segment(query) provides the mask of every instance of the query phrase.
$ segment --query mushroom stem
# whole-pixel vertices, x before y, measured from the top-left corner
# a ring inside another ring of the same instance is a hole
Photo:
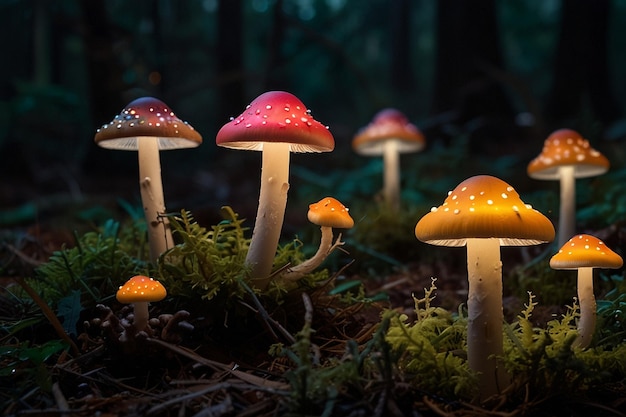
[[[568,165],[559,167],[560,181],[560,208],[558,234],[558,247],[562,247],[575,233],[575,198],[576,193],[575,182],[575,167],[572,165]]]
[[[268,286],[273,264],[281,233],[286,205],[289,186],[289,173],[290,145],[286,143],[278,143],[264,142],[262,156],[262,166],[259,204],[252,237],[246,258],[246,262],[251,268],[251,278],[256,288],[263,290]]]
[[[498,238],[467,238],[467,257],[469,288],[468,297],[468,323],[467,346],[469,368],[478,373],[480,398],[485,399],[497,393],[507,385],[508,378],[503,367],[498,365],[498,356],[503,356],[503,335],[502,331],[503,321],[502,294],[502,265],[500,257],[500,244]]]
[[[294,281],[300,279],[306,274],[311,272],[321,265],[328,256],[337,246],[341,246],[344,242],[341,241],[341,233],[333,245],[333,238],[332,227],[321,226],[321,239],[319,248],[313,257],[293,267],[289,268],[289,270],[281,276],[281,279],[288,281]]]
[[[578,336],[573,345],[584,349],[590,345],[595,330],[597,314],[596,306],[596,302],[593,290],[593,267],[582,267],[578,269],[578,286],[577,291],[580,308],[580,316],[577,327],[578,332]]]
[[[149,317],[148,302],[142,301],[138,301],[133,303],[134,313],[133,326],[137,332],[145,330],[147,326]]]
[[[388,140],[384,143],[383,166],[384,186],[383,193],[386,204],[394,211],[398,211],[400,206],[400,165],[398,147],[396,140]]]
[[[147,225],[151,261],[156,263],[157,259],[164,251],[168,249],[168,244],[173,241],[168,219],[164,216],[165,210],[158,142],[158,138],[152,137],[138,137],[139,180],[142,204]]]

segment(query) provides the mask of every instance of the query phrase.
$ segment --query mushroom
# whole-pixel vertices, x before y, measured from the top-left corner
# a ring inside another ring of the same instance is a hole
[[[542,152],[530,162],[527,168],[528,175],[532,178],[543,180],[560,180],[560,208],[558,230],[558,244],[560,248],[569,238],[575,234],[575,214],[576,210],[575,203],[575,179],[601,175],[608,170],[610,164],[606,157],[591,147],[588,141],[581,137],[579,133],[570,129],[561,129],[555,131],[545,140]]]
[[[580,309],[580,316],[577,327],[578,336],[573,345],[584,349],[590,345],[596,325],[596,302],[593,290],[593,268],[606,268],[617,269],[623,265],[623,260],[620,256],[605,245],[599,238],[586,234],[581,234],[573,237],[561,247],[559,251],[550,259],[550,265],[553,269],[578,270],[577,292]]]
[[[202,142],[202,137],[191,125],[179,119],[169,107],[161,101],[152,97],[142,97],[131,102],[109,123],[98,129],[94,139],[96,144],[104,148],[138,152],[139,168],[139,180],[142,204],[147,225],[151,261],[155,263],[159,255],[169,248],[172,242],[172,238],[169,222],[164,215],[165,211],[159,151],[166,150],[198,147]]]
[[[485,174],[466,179],[450,192],[442,205],[434,208],[419,220],[415,228],[415,235],[419,240],[430,244],[444,246],[467,246],[468,290],[468,320],[467,351],[469,367],[479,374],[480,397],[484,399],[499,392],[508,382],[508,377],[496,358],[503,354],[503,336],[502,276],[500,246],[516,246],[535,245],[553,240],[555,232],[551,222],[543,215],[522,201],[512,186],[497,178]]]
[[[223,126],[217,134],[216,144],[225,148],[262,151],[262,164],[259,202],[253,234],[246,258],[246,262],[251,268],[251,278],[258,289],[265,289],[269,282],[283,223],[289,185],[289,168],[290,152],[326,152],[334,150],[334,139],[328,128],[315,120],[302,102],[292,94],[282,91],[270,91],[261,95],[251,102],[243,113]]]
[[[387,108],[378,112],[370,123],[359,131],[353,139],[352,146],[356,153],[366,156],[383,156],[383,192],[384,200],[392,210],[398,210],[400,206],[400,167],[399,154],[420,151],[425,145],[424,136],[415,125],[411,124],[403,113],[393,108]]]
[[[315,255],[311,258],[291,268],[281,276],[281,279],[292,281],[299,279],[319,266],[336,247],[343,245],[340,234],[333,245],[333,228],[347,229],[354,226],[354,221],[348,213],[349,209],[336,199],[332,197],[325,197],[318,202],[309,205],[309,210],[307,216],[310,222],[321,227],[321,238],[320,245]]]
[[[124,285],[120,286],[117,292],[116,297],[119,302],[126,304],[133,304],[134,312],[133,327],[137,332],[145,330],[148,324],[149,313],[148,312],[148,306],[149,302],[159,301],[166,297],[167,292],[164,286],[158,281],[146,276],[138,275],[128,280]]]

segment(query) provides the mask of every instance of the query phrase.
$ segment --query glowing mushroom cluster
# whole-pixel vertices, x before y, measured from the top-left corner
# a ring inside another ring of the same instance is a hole
[[[609,160],[599,152],[591,147],[588,141],[577,132],[570,129],[561,129],[554,132],[546,139],[542,152],[530,162],[527,168],[528,175],[532,178],[543,180],[560,180],[560,207],[558,233],[558,243],[561,247],[575,232],[575,179],[601,175],[609,169]]]
[[[469,367],[478,373],[480,393],[482,399],[498,393],[507,386],[508,376],[497,360],[503,353],[502,325],[503,321],[502,298],[502,267],[500,255],[500,246],[511,246],[532,245],[552,241],[555,233],[553,226],[547,218],[521,200],[518,194],[509,184],[493,176],[479,175],[465,180],[450,192],[442,205],[434,208],[419,220],[415,228],[415,235],[421,241],[434,245],[467,247],[468,291],[468,326],[467,349]]]
[[[593,288],[593,268],[602,268],[617,269],[623,265],[623,258],[605,245],[603,241],[593,236],[586,234],[580,234],[572,238],[562,246],[560,250],[550,259],[550,266],[555,269],[578,270],[577,292],[580,308],[580,317],[577,328],[578,336],[574,344],[579,347],[584,348],[588,347],[592,339],[596,323],[596,303]]]

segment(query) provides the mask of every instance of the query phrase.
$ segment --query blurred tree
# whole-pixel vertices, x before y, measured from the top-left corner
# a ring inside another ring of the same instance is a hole
[[[227,120],[231,116],[240,113],[242,104],[246,102],[245,91],[245,84],[243,56],[244,47],[243,42],[243,13],[241,0],[220,0],[218,5],[217,32],[217,64],[219,116],[217,120]]]
[[[503,63],[499,42],[500,38],[497,22],[495,0],[441,0],[436,2],[437,24],[436,34],[437,39],[435,79],[432,110],[436,115],[443,116],[442,121],[462,125],[472,136],[496,138],[502,137],[501,128],[513,118],[513,108],[501,84],[493,74],[502,71]]]
[[[89,84],[89,92],[93,122],[98,126],[109,121],[126,104],[123,93],[126,88],[123,78],[123,70],[119,64],[114,48],[116,42],[115,35],[108,16],[105,0],[80,0],[81,16],[83,23],[84,48],[86,55]]]
[[[265,70],[263,76],[263,90],[286,89],[280,76],[283,64],[284,58],[282,51],[282,47],[285,35],[286,21],[283,10],[283,0],[276,0],[272,8],[273,20],[267,46],[267,57]]]
[[[410,93],[414,88],[414,80],[413,71],[411,63],[412,50],[411,43],[411,0],[392,0],[390,4],[391,48],[391,87],[398,93]]]
[[[561,22],[558,46],[555,52],[552,86],[546,108],[546,117],[556,124],[574,123],[579,119],[586,104],[591,107],[594,117],[604,123],[609,123],[616,120],[620,114],[619,107],[612,93],[609,74],[607,50],[607,37],[611,4],[610,0],[570,0],[561,2]]]

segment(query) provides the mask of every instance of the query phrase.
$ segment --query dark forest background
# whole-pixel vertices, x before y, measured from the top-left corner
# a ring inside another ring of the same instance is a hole
[[[454,169],[441,186],[452,187],[467,177],[490,170],[524,191],[536,183],[526,182],[525,165],[540,152],[542,142],[554,128],[576,128],[615,163],[624,161],[621,142],[626,136],[626,0],[501,1],[495,0],[96,0],[0,0],[0,30],[3,35],[3,58],[0,67],[0,207],[9,211],[37,201],[40,207],[100,197],[89,202],[137,201],[136,154],[99,149],[92,141],[96,128],[112,119],[131,99],[148,94],[160,98],[201,133],[205,142],[197,149],[161,153],[167,208],[201,210],[228,204],[249,218],[256,209],[260,154],[217,148],[214,141],[217,130],[260,93],[274,89],[288,90],[300,98],[320,121],[329,126],[336,139],[336,150],[330,154],[293,156],[291,204],[305,205],[330,193],[341,199],[368,199],[380,186],[380,161],[356,156],[349,145],[353,136],[380,109],[393,106],[403,111],[425,134],[428,146],[422,153],[402,157],[407,198],[430,198],[417,190],[429,152],[449,156]],[[468,158],[479,158],[482,162],[476,167]],[[439,203],[446,195],[440,194],[430,204]]]

